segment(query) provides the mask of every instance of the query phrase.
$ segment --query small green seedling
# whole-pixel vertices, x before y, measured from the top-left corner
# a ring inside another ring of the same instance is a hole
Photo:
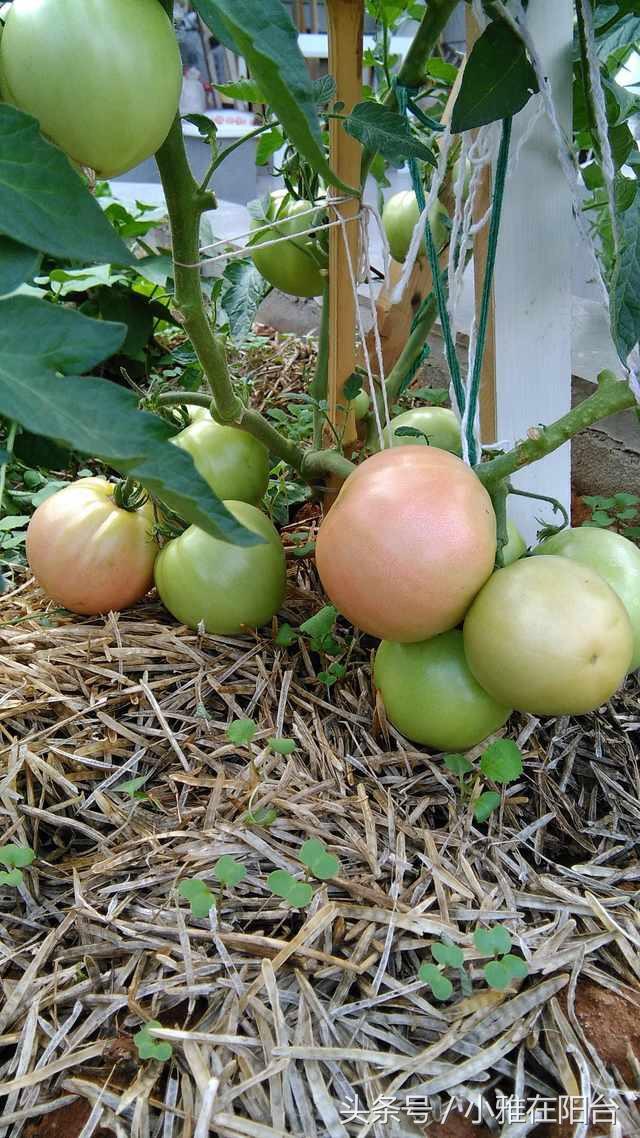
[[[139,776],[119,784],[113,788],[115,793],[122,793],[134,800],[141,801],[148,800],[148,795],[140,789],[146,782],[150,776],[148,775]]]
[[[173,1048],[169,1042],[155,1039],[150,1033],[152,1029],[161,1028],[161,1023],[156,1020],[152,1020],[147,1023],[134,1035],[133,1039],[140,1059],[151,1059],[161,1061],[166,1061],[172,1056]]]
[[[257,730],[257,726],[254,720],[250,719],[242,719],[231,722],[226,730],[227,738],[233,743],[237,745],[248,745],[253,739]]]
[[[583,503],[591,509],[591,518],[582,525],[600,528],[608,528],[634,541],[640,540],[640,517],[640,496],[631,493],[621,492],[610,497],[598,496],[586,496],[582,498]]]
[[[198,918],[206,918],[211,910],[216,904],[215,897],[203,880],[195,878],[182,880],[178,887],[178,894],[189,901],[192,915]]]
[[[483,973],[488,986],[495,990],[501,991],[505,989],[516,979],[524,979],[528,974],[528,967],[523,958],[511,953],[512,939],[507,929],[503,926],[498,925],[487,929],[482,928],[475,930],[473,938],[476,949],[484,956],[490,956],[495,957],[484,966]]]
[[[312,900],[314,890],[309,883],[299,881],[286,871],[282,870],[274,870],[267,878],[267,886],[272,893],[284,899],[294,908],[303,908]]]
[[[298,638],[298,634],[291,625],[285,622],[286,623],[281,624],[276,635],[275,640],[276,645],[283,647],[289,647],[296,642]]]
[[[431,947],[431,953],[437,963],[446,966],[450,966],[458,969],[463,967],[464,963],[464,955],[461,949],[455,945],[443,942],[438,942]]]
[[[6,871],[0,871],[0,883],[12,887],[17,887],[21,885],[23,880],[22,868],[31,864],[35,859],[36,855],[34,850],[30,847],[24,847],[12,844],[8,844],[0,848],[0,864],[8,867]]]
[[[296,750],[296,744],[294,740],[285,738],[271,737],[268,741],[268,746],[271,751],[277,753],[284,755],[288,755],[292,753]]]
[[[345,666],[334,660],[326,670],[321,671],[317,675],[317,679],[330,688],[339,679],[344,678],[347,670]]]
[[[278,816],[277,810],[272,807],[263,806],[246,812],[242,820],[247,824],[267,828],[275,822]]]
[[[492,791],[487,791],[480,794],[475,801],[473,809],[473,816],[476,821],[481,823],[487,820],[494,811],[499,808],[501,801],[501,796],[498,792]]]
[[[523,766],[521,751],[513,740],[501,739],[490,744],[480,759],[479,770],[482,775],[499,785],[506,785],[516,780],[522,774]],[[471,792],[472,779],[466,776],[478,774],[478,769],[463,754],[450,754],[444,756],[444,765],[459,779],[460,793],[463,798],[468,797]],[[478,822],[484,822],[501,804],[501,794],[493,790],[483,790],[475,800],[473,806],[473,817]]]
[[[419,978],[423,981],[428,984],[434,997],[440,1001],[445,1001],[449,999],[453,993],[453,984],[447,977],[443,975],[439,968],[433,963],[424,963],[419,970]]]
[[[234,858],[228,855],[224,855],[217,861],[213,871],[215,876],[222,886],[233,888],[245,878],[246,874],[246,867]]]
[[[445,968],[454,968],[458,974],[463,994],[470,994],[471,986],[469,978],[464,967],[464,952],[448,938],[444,937],[439,941],[431,946],[431,954],[436,964],[428,962],[422,965],[419,971],[419,978],[425,981],[430,987],[435,998],[442,1001],[449,999],[453,993],[454,989],[452,981],[442,973]]]
[[[299,856],[302,863],[311,874],[321,880],[328,880],[336,876],[340,871],[341,867],[339,859],[334,855],[328,853],[323,843],[316,839],[309,839],[302,845]]]
[[[334,655],[342,651],[341,646],[333,635],[336,620],[338,613],[336,608],[332,605],[326,605],[320,611],[300,625],[300,630],[310,641],[310,646],[313,651]]]

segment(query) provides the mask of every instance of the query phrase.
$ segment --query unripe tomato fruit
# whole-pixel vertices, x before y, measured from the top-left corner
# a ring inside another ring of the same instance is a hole
[[[527,546],[525,541],[515,524],[509,518],[507,521],[508,543],[502,548],[503,568],[524,556],[527,551]]]
[[[153,509],[150,501],[133,511],[121,508],[113,500],[115,485],[100,477],[90,477],[70,484],[41,503],[34,512],[27,531],[26,548],[29,566],[38,583],[50,598],[71,611],[85,615],[95,615],[128,607],[143,597],[152,586],[154,563],[158,553],[158,546],[153,537]]]
[[[582,714],[599,706],[615,692],[629,668],[633,646],[632,628],[622,602],[602,577],[593,570],[564,557],[542,556],[523,559],[495,572],[471,605],[464,624],[464,644],[468,665],[480,685],[495,698],[519,710],[541,715]]]
[[[561,531],[544,541],[532,551],[536,554],[560,555],[578,563],[590,567],[599,573],[619,597],[626,609],[634,635],[634,649],[631,664],[631,671],[640,667],[640,550],[634,543],[620,535],[608,530],[586,526]]]
[[[356,422],[362,420],[369,413],[370,407],[370,397],[367,391],[362,389],[351,402],[353,409]]]
[[[447,451],[459,456],[461,455],[461,435],[459,423],[454,412],[446,408],[430,406],[414,408],[395,416],[384,430],[386,445],[390,446],[390,436],[394,446],[419,445],[427,445],[424,440],[414,436],[397,435],[398,428],[409,427],[421,431],[428,441],[428,445]]]
[[[269,474],[269,458],[267,449],[261,442],[248,432],[239,428],[220,425],[207,414],[193,422],[172,439],[173,443],[190,454],[198,471],[219,498],[244,501],[256,504],[262,499],[267,489]]]
[[[38,118],[42,131],[76,163],[93,168],[100,178],[112,177],[130,169],[154,153],[165,140],[178,109],[183,69],[172,25],[158,0],[13,0],[2,37],[0,76],[2,98]]]
[[[384,450],[365,460],[346,480],[336,500],[321,524],[316,545],[316,559],[321,581],[332,603],[357,627],[382,639],[408,643],[426,639],[457,625],[493,569],[496,547],[495,517],[489,496],[473,471],[452,454],[430,446],[404,446]]]
[[[162,549],[155,566],[155,581],[162,603],[178,621],[195,630],[201,621],[207,632],[216,635],[234,635],[266,624],[278,610],[284,598],[286,580],[284,551],[278,533],[266,515],[252,505],[237,501],[226,501],[225,505],[241,524],[264,538],[263,544],[247,547],[239,546],[214,538],[195,526],[191,526]]]
[[[266,212],[268,221],[273,221],[273,228],[262,228],[268,223],[258,219],[251,220],[251,231],[263,230],[250,239],[248,248],[258,271],[270,284],[284,292],[298,297],[314,297],[322,293],[326,276],[320,271],[328,267],[328,257],[311,235],[297,236],[311,227],[321,215],[307,212],[313,207],[310,201],[292,199],[286,190],[277,190],[270,194]],[[261,249],[259,245],[288,235],[292,239]]]
[[[420,213],[415,193],[411,190],[405,190],[392,195],[385,204],[382,215],[382,220],[389,244],[391,255],[395,260],[401,262],[405,260]],[[446,222],[448,214],[441,202],[437,200],[429,211],[429,221],[436,250],[440,250],[448,240],[449,232]],[[423,240],[422,249],[426,249]]]
[[[381,694],[388,720],[408,739],[440,751],[460,751],[472,747],[503,726],[510,714],[510,709],[498,703],[482,689],[470,672],[465,658],[462,633],[455,629],[418,643],[405,645],[384,640],[377,649],[374,667],[374,680]]]

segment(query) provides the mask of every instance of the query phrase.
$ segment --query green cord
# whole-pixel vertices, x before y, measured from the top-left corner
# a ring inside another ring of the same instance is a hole
[[[498,239],[508,161],[512,119],[508,117],[503,120],[500,146],[497,160],[488,238],[487,257],[484,276],[476,346],[473,367],[468,390],[469,411],[466,427],[466,434],[470,465],[475,466],[478,460],[478,448],[474,428],[480,386],[482,365],[484,354]]]

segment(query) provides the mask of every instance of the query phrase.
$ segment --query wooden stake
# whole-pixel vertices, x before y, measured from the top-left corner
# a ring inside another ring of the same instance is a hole
[[[357,437],[353,412],[345,413],[347,401],[343,392],[344,384],[355,368],[356,360],[355,330],[356,326],[356,304],[344,237],[346,233],[353,272],[356,276],[359,260],[359,224],[352,221],[344,227],[337,225],[329,230],[329,309],[330,319],[328,373],[328,417],[342,443],[346,454]],[[344,105],[347,114],[361,97],[362,79],[362,46],[364,7],[363,0],[327,0],[329,51],[329,71],[336,81],[337,97]],[[361,147],[359,143],[345,132],[339,119],[330,119],[330,164],[343,182],[351,186],[358,186],[360,178]],[[346,221],[357,216],[360,202],[354,198],[335,207]],[[335,437],[328,428],[325,445],[335,446]]]

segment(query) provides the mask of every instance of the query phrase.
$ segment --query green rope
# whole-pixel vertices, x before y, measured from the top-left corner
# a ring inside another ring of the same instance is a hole
[[[478,445],[475,433],[475,421],[479,395],[482,365],[484,354],[498,239],[508,161],[512,119],[508,117],[503,120],[500,146],[496,166],[488,239],[487,256],[482,293],[475,354],[468,389],[468,416],[466,424],[466,435],[470,465],[475,466],[478,460]]]

